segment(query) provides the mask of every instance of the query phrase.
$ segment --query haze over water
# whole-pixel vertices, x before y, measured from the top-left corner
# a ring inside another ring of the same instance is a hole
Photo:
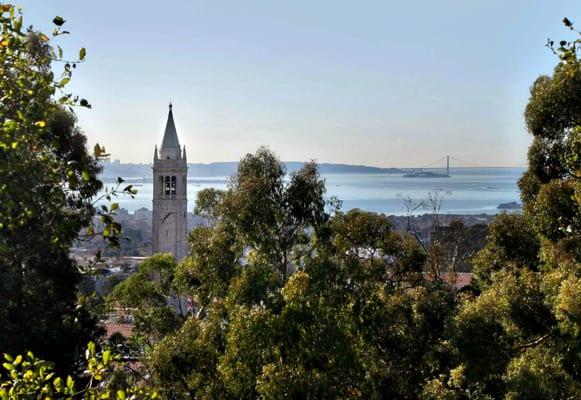
[[[418,201],[425,199],[428,193],[440,190],[448,191],[449,195],[444,198],[441,209],[442,214],[494,214],[500,211],[497,207],[500,203],[520,202],[517,181],[525,170],[522,168],[451,168],[450,178],[405,178],[400,174],[354,173],[322,174],[326,181],[327,197],[334,196],[343,201],[342,210],[346,211],[355,208],[391,215],[405,215],[407,211],[403,199],[409,197]],[[226,189],[229,177],[190,177],[188,179],[188,212],[194,209],[197,192],[206,188]],[[147,180],[142,183],[136,183],[138,191],[136,199],[124,198],[117,199],[121,206],[132,212],[142,207],[152,210],[152,182]],[[420,209],[415,213],[422,214],[431,211],[429,207]],[[130,178],[127,183],[133,183]]]

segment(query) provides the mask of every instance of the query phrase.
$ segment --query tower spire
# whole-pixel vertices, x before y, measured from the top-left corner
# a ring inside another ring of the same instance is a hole
[[[173,106],[170,100],[169,107],[169,111],[163,138],[162,143],[160,150],[160,155],[162,159],[179,159],[181,154],[181,148],[177,134],[173,116]]]

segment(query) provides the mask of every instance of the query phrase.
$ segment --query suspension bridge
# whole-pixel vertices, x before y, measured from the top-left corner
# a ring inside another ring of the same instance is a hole
[[[462,160],[450,155],[446,155],[437,160],[417,168],[410,169],[403,177],[417,178],[415,177],[424,178],[435,178],[450,177],[451,162],[455,163],[456,167],[467,168],[488,168],[490,167],[472,162]]]

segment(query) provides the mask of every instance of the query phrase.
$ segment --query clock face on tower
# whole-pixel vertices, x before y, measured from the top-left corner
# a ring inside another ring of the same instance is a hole
[[[174,253],[176,244],[178,229],[176,225],[177,222],[176,217],[176,212],[167,210],[163,210],[160,215],[159,220],[159,234],[159,251],[166,253]]]
[[[162,215],[161,221],[164,225],[168,219],[173,214],[175,213],[171,212],[167,212],[168,213],[164,213],[164,215]],[[171,219],[169,222],[171,223]]]

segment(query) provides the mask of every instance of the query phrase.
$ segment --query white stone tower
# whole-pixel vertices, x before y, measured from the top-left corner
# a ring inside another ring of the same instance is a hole
[[[187,164],[185,146],[181,149],[173,119],[172,106],[170,102],[169,107],[169,113],[162,143],[159,153],[156,145],[154,153],[153,174],[153,210],[152,247],[153,253],[172,253],[179,262],[186,256],[187,222]]]

